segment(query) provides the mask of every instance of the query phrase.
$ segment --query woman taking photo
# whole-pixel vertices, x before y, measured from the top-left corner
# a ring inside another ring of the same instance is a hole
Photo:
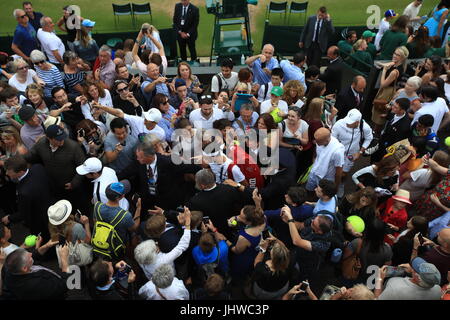
[[[107,130],[109,129],[109,125],[112,118],[108,116],[105,112],[98,108],[92,108],[92,103],[94,102],[107,107],[113,107],[113,102],[109,90],[104,88],[100,81],[96,81],[92,82],[88,81],[83,84],[83,89],[84,95],[88,101],[91,105],[89,109],[92,116],[94,120],[105,124]]]
[[[45,85],[44,81],[40,78],[34,70],[30,69],[27,62],[21,58],[20,58],[12,62],[12,68],[15,73],[8,81],[8,85],[15,87],[19,92],[23,94],[25,92],[26,88],[29,84],[35,83],[41,86]]]
[[[415,75],[421,77],[422,79],[422,86],[427,85],[430,81],[431,79],[440,77],[440,76],[442,72],[442,58],[438,56],[434,55],[429,58],[427,58],[423,64],[419,64],[416,69],[415,71]]]
[[[238,94],[242,94],[249,95],[251,94],[251,86],[244,82],[238,82],[235,88],[235,91],[232,98],[231,103],[232,110],[235,114],[239,114],[240,108],[243,104],[250,103],[252,104],[255,110],[258,110],[260,104],[256,97],[253,95],[250,97],[242,96],[238,96]]]
[[[380,80],[380,87],[374,102],[372,109],[372,122],[375,124],[374,131],[380,133],[385,123],[388,112],[386,105],[390,102],[397,89],[397,82],[406,70],[406,62],[409,55],[408,49],[404,46],[396,48],[392,57],[392,61],[384,65],[383,68]]]
[[[92,121],[88,119],[84,119],[77,124],[75,129],[78,143],[83,147],[83,149],[88,156],[101,158],[103,154],[104,150],[103,145],[105,137],[105,133],[101,131],[97,124]]]
[[[43,88],[44,92],[44,96],[51,99],[52,98],[51,94],[51,90],[55,87],[64,87],[64,82],[61,73],[56,66],[48,62],[44,53],[38,50],[33,50],[30,55],[30,58],[33,63],[35,67],[36,72],[39,77],[45,84]]]
[[[340,212],[345,220],[350,216],[356,215],[363,219],[366,226],[375,216],[375,214],[377,203],[377,195],[372,187],[367,187],[348,195],[344,196],[341,202],[338,207]],[[356,237],[362,237],[361,233],[355,231],[350,223],[346,222],[344,230],[344,236],[347,240],[351,241]]]
[[[289,282],[291,273],[289,268],[290,264],[290,253],[286,246],[282,242],[275,238],[269,238],[261,242],[260,246],[260,250],[254,262],[254,271],[252,277],[252,294],[259,300],[273,300],[281,298],[289,289]]]
[[[304,107],[302,107],[302,113],[304,118],[306,119],[306,114],[308,113],[310,105],[313,100],[320,97],[323,101],[321,113],[321,120],[322,124],[326,127],[331,128],[336,121],[336,117],[338,110],[334,106],[334,95],[332,94],[325,96],[324,95],[326,91],[326,86],[325,82],[321,81],[315,81],[310,88],[306,97],[306,102]]]

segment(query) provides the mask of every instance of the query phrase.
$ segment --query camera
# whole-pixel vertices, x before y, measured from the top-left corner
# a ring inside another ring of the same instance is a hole
[[[306,291],[309,286],[309,283],[305,281],[303,281],[300,285],[300,290]]]

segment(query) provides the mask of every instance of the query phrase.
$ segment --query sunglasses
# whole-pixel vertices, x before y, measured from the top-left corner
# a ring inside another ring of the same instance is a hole
[[[45,63],[45,60],[40,61],[36,62],[35,61],[35,65],[39,65]]]
[[[121,89],[117,89],[117,93],[118,92],[128,91],[130,89],[127,87],[125,87]]]
[[[165,105],[169,104],[169,101],[167,100],[168,101],[160,102],[160,104]]]
[[[24,18],[28,15],[21,15],[23,16],[19,16],[19,18],[23,19]]]
[[[202,98],[200,99],[212,99],[211,95],[204,95],[200,97]]]
[[[237,93],[244,94],[248,92],[244,90],[245,91],[237,91]]]
[[[28,66],[24,66],[17,69],[18,70],[24,70],[30,68]]]

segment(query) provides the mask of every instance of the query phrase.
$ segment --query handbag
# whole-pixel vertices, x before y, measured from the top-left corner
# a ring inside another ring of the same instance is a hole
[[[373,105],[376,110],[383,114],[387,112],[387,104],[391,101],[395,94],[396,90],[396,82],[393,87],[390,87],[380,88],[375,97],[373,101]]]
[[[353,252],[353,254],[346,258],[342,260],[342,276],[347,279],[352,280],[353,280],[357,279],[360,273],[362,267],[359,255],[362,247],[363,241],[360,241],[357,250]]]

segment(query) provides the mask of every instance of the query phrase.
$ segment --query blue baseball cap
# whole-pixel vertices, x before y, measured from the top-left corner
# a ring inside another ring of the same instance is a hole
[[[111,183],[110,186],[109,184],[105,190],[105,194],[108,199],[112,201],[113,201],[129,192],[131,188],[131,186],[128,180],[123,180],[119,182]]]
[[[187,85],[185,80],[180,78],[177,78],[175,81],[175,87],[176,89],[181,86],[185,86]]]
[[[434,264],[429,263],[423,259],[419,257],[415,257],[411,262],[411,265],[414,271],[417,272],[422,280],[430,285],[439,285],[441,281],[441,275],[439,271]]]
[[[385,17],[395,17],[398,15],[393,11],[395,10],[390,9],[385,12]]]
[[[84,19],[82,22],[82,26],[87,27],[94,27],[96,22],[94,21],[92,21],[88,19]]]

